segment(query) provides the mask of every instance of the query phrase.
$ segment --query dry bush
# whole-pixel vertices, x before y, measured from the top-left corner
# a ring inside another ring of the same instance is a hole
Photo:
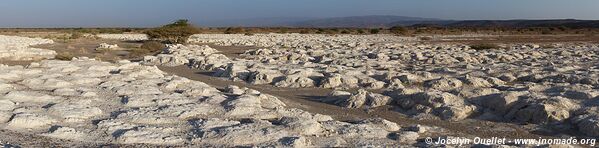
[[[227,28],[224,32],[226,34],[240,34],[246,31],[244,30],[246,29],[239,27],[231,27]]]
[[[70,39],[78,39],[83,37],[83,34],[79,32],[73,32],[72,34],[71,32]]]
[[[61,53],[57,53],[57,56],[56,54],[55,59],[59,60],[68,61],[73,60],[71,59],[75,56],[73,54],[66,52],[59,52]]]
[[[151,39],[164,41],[170,43],[186,43],[188,38],[192,35],[200,32],[197,28],[196,28],[191,24],[190,24],[188,20],[179,20],[171,24],[165,25],[161,27],[148,30],[145,32]]]
[[[299,32],[301,34],[308,34],[311,32],[308,30],[304,29]]]
[[[400,26],[395,26],[393,27],[392,27],[388,30],[392,33],[398,35],[409,35],[409,31],[406,27]]]
[[[424,41],[429,41],[433,39],[433,38],[429,36],[425,36],[423,37],[419,37],[419,40]]]
[[[130,51],[130,56],[133,57],[139,57],[148,55],[152,55],[156,54],[160,52],[165,48],[166,48],[166,45],[160,42],[156,41],[145,41],[141,46],[141,47]]]
[[[154,52],[159,52],[165,48],[166,46],[166,45],[160,42],[156,41],[145,41],[141,46],[140,48],[147,51]]]

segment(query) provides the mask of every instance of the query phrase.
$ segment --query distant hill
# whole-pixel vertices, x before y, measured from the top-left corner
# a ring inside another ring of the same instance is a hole
[[[476,20],[460,21],[444,25],[450,27],[501,27],[516,28],[539,27],[556,27],[579,28],[599,28],[599,21],[595,20],[585,20],[563,19],[558,19],[554,20]]]
[[[428,18],[412,17],[403,16],[381,15],[372,15],[368,16],[357,16],[343,17],[327,18],[311,20],[303,21],[290,24],[290,26],[299,27],[321,27],[328,28],[337,27],[360,28],[388,27],[389,27],[393,24],[404,25],[411,25],[423,23],[431,21],[442,21],[439,19]]]
[[[317,19],[318,18],[302,17],[271,17],[269,18],[258,18],[238,19],[234,19],[212,20],[208,20],[198,21],[200,26],[217,27],[292,27],[290,24],[297,22]]]
[[[217,27],[279,27],[334,28],[387,28],[395,26],[428,26],[451,27],[500,27],[515,28],[538,27],[556,27],[579,28],[599,28],[599,20],[586,20],[564,19],[542,20],[447,20],[432,18],[411,17],[405,16],[381,15],[371,15],[367,16],[356,16],[342,17],[320,18],[298,17],[259,18],[247,19],[218,20],[204,21],[200,26]]]
[[[308,27],[331,28],[365,28],[388,27],[396,25],[412,25],[430,22],[443,21],[439,19],[402,16],[384,15],[370,15],[368,16],[356,16],[342,17],[320,18],[294,17],[263,18],[241,19],[220,20],[200,21],[202,26],[215,27]]]

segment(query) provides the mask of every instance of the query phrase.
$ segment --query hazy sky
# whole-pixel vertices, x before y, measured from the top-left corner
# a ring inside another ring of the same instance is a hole
[[[198,24],[215,20],[280,17],[328,17],[366,15],[395,15],[450,19],[541,19],[560,18],[593,19],[599,20],[599,0],[1,0],[0,5],[0,27],[147,27],[166,23],[179,18],[187,18]]]

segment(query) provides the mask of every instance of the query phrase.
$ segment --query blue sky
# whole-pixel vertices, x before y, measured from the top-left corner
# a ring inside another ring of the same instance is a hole
[[[560,18],[593,19],[599,20],[599,0],[463,0],[3,0],[0,4],[0,27],[149,27],[166,23],[179,18],[187,18],[199,24],[216,20],[281,17],[330,17],[368,15],[395,15],[464,20],[481,19],[555,19]]]

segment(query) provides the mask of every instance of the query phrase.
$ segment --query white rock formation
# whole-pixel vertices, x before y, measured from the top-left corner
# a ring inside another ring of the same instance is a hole
[[[113,44],[113,45],[105,43],[101,43],[95,50],[99,51],[102,50],[114,50],[119,49],[119,46],[117,44]]]
[[[576,125],[577,130],[596,137],[596,132],[582,131],[596,129],[597,115],[592,112],[599,94],[599,64],[599,46],[595,44],[560,44],[552,48],[544,48],[535,44],[518,44],[502,45],[504,49],[475,50],[466,45],[441,43],[427,44],[417,43],[415,38],[383,35],[337,35],[293,34],[258,34],[253,36],[212,34],[193,35],[189,41],[193,43],[211,43],[228,46],[257,46],[257,49],[248,50],[238,58],[232,59],[218,53],[205,54],[186,48],[169,48],[178,51],[171,54],[163,52],[165,58],[149,57],[158,63],[177,63],[172,65],[186,64],[193,68],[214,71],[216,76],[235,81],[245,81],[252,84],[268,84],[278,87],[317,87],[341,90],[352,89],[381,90],[385,93],[371,94],[362,91],[354,94],[335,91],[323,102],[331,103],[350,108],[366,108],[384,105],[391,105],[401,108],[400,112],[414,116],[433,115],[446,120],[462,120],[468,118],[505,122],[559,125]]]
[[[51,44],[54,42],[48,39],[34,38],[0,35],[0,60],[23,61],[38,60],[55,58],[56,52],[51,50],[42,49],[29,47],[29,46],[43,44]]]
[[[103,39],[114,39],[118,40],[135,41],[139,41],[148,40],[148,36],[145,34],[97,34],[96,36]]]
[[[312,147],[330,146],[330,140],[343,139],[345,141],[334,145],[352,147],[364,144],[373,145],[400,145],[388,135],[401,129],[396,124],[382,119],[370,120],[354,123],[335,121],[329,116],[309,113],[305,111],[288,107],[276,97],[245,88],[231,86],[222,92],[204,83],[176,76],[170,76],[152,66],[145,66],[127,61],[121,61],[115,64],[84,58],[75,58],[71,61],[44,60],[26,67],[18,66],[0,66],[1,74],[9,77],[1,77],[2,83],[13,87],[2,87],[8,93],[0,95],[0,127],[16,132],[31,133],[54,138],[85,142],[89,141],[105,144],[147,144],[157,146],[212,146],[223,147],[246,146],[284,147],[289,146]]]

